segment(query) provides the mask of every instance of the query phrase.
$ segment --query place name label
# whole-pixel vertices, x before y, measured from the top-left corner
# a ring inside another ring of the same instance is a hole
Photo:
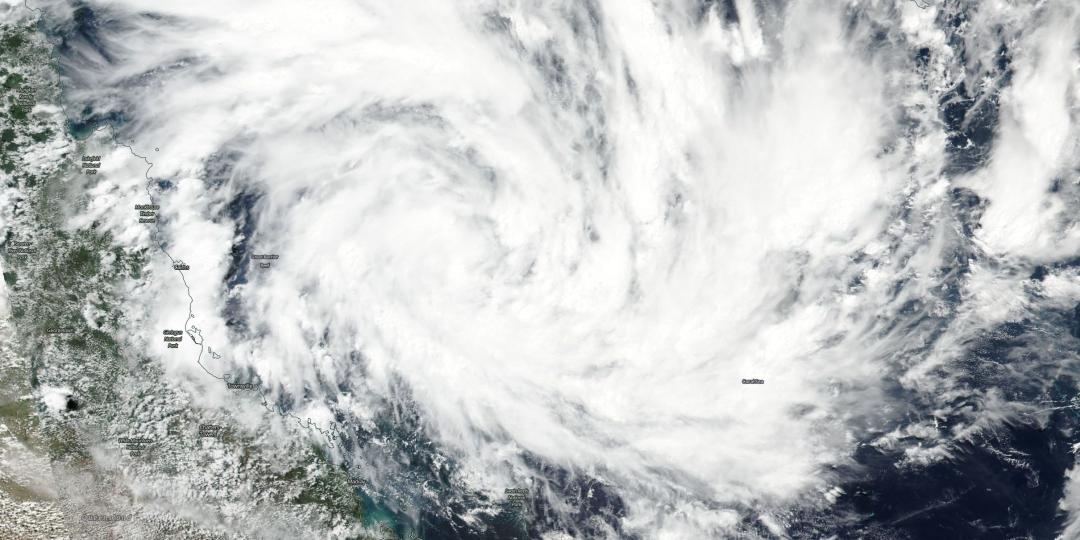
[[[54,335],[59,334],[71,334],[75,333],[75,329],[68,327],[48,327],[44,330],[46,334]]]
[[[21,88],[19,91],[15,101],[18,106],[28,110],[32,108],[36,103],[36,97],[34,91],[29,88]]]
[[[526,510],[529,496],[529,491],[524,488],[506,488],[504,491],[504,495],[509,505],[520,510]]]
[[[173,265],[173,269],[176,270],[181,271],[185,271],[190,270],[190,266],[188,265],[182,261],[176,261]]]
[[[279,259],[279,255],[275,254],[251,254],[251,259],[260,261],[259,264],[259,268],[271,268],[271,261]]]
[[[128,450],[130,456],[135,457],[141,455],[143,450],[153,443],[153,439],[142,437],[119,437],[118,442]]]
[[[88,513],[82,515],[82,520],[88,522],[119,522],[131,520],[131,516],[126,514],[100,514]]]
[[[753,379],[741,379],[742,384],[747,385],[762,385],[766,382],[762,379],[751,378]]]
[[[182,337],[183,333],[181,330],[169,329],[165,329],[162,331],[163,337],[163,341],[167,344],[167,348],[173,349],[178,347],[180,342],[182,342]]]
[[[225,426],[214,424],[199,424],[197,435],[200,438],[212,438],[221,439],[225,432]]]
[[[83,155],[81,159],[81,165],[85,174],[90,175],[97,174],[98,170],[101,166],[101,157],[98,155]]]
[[[7,248],[7,253],[11,255],[18,255],[20,258],[24,258],[29,255],[34,254],[37,252],[31,241],[24,241],[14,240]]]
[[[253,383],[233,383],[227,382],[226,385],[227,389],[240,390],[253,390],[257,389],[257,385]]]
[[[139,214],[139,223],[157,223],[157,212],[160,208],[160,206],[156,204],[136,204],[135,209]]]

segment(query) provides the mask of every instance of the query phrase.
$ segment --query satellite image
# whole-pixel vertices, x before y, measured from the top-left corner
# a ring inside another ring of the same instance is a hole
[[[0,0],[0,539],[763,540],[1080,539],[1080,0]]]

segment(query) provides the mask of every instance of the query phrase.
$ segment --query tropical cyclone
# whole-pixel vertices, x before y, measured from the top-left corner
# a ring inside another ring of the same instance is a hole
[[[224,403],[242,385],[265,384],[271,407],[337,440],[320,442],[396,520],[475,535],[501,528],[508,512],[492,503],[508,493],[530,513],[525,533],[593,537],[840,536],[921,534],[925,508],[995,508],[1000,501],[920,500],[927,494],[893,493],[893,474],[919,478],[952,461],[1024,455],[988,470],[1033,471],[1047,503],[1002,526],[1019,533],[1070,526],[1057,518],[1057,500],[1066,501],[1071,421],[1037,403],[1070,404],[1075,393],[1077,273],[1076,181],[1076,8],[1064,0],[1031,6],[885,1],[843,6],[822,2],[325,3],[318,10],[265,2],[256,15],[242,2],[130,1],[48,8],[56,32],[69,38],[62,56],[71,99],[91,119],[108,119],[137,155],[153,155],[152,175],[136,161],[111,170],[105,155],[99,203],[74,212],[76,223],[101,223],[123,247],[142,242],[128,199],[149,194],[155,207],[146,222],[170,257],[148,264],[155,273],[182,271],[184,285],[155,279],[125,299],[132,318],[154,330],[183,325],[200,352],[196,366],[162,354],[161,341],[129,339],[207,403]],[[1024,431],[1058,452],[1038,463]],[[957,510],[956,527],[992,521]],[[229,384],[203,384],[207,372]]]

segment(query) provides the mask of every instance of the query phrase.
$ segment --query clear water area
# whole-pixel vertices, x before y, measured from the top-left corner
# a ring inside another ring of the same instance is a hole
[[[897,456],[885,454],[871,447],[863,447],[857,456],[859,462],[873,471],[867,480],[847,485],[848,503],[857,513],[865,515],[865,522],[840,528],[841,531],[858,534],[889,531],[892,538],[1053,538],[1063,526],[1064,517],[1057,509],[1063,492],[1065,471],[1074,464],[1069,439],[1063,435],[1061,423],[1076,424],[1075,413],[1055,413],[1055,421],[1044,430],[1033,425],[1015,426],[998,433],[994,439],[959,447],[955,461],[937,463],[921,469],[904,471],[894,466]],[[1003,456],[1020,456],[1031,470],[1005,462]]]
[[[67,128],[70,135],[77,140],[84,140],[90,136],[95,130],[103,126],[110,125],[114,128],[119,128],[124,124],[125,119],[122,113],[113,112],[102,114],[97,114],[89,107],[85,107],[77,120],[69,118]]]
[[[535,537],[528,529],[525,520],[519,515],[506,511],[501,512],[494,516],[483,514],[474,514],[474,519],[478,518],[480,523],[471,524],[462,519],[466,509],[462,506],[455,504],[450,504],[446,511],[424,511],[415,519],[381,504],[366,494],[358,491],[364,508],[363,519],[364,526],[379,530],[390,530],[399,538],[406,540],[416,539],[433,540],[524,540]]]
[[[1064,494],[1066,472],[1075,465],[1072,446],[1080,441],[1080,413],[1077,409],[1078,382],[1063,369],[1080,347],[1080,306],[1070,310],[1043,312],[1038,320],[1006,324],[974,344],[962,362],[967,375],[956,382],[969,388],[968,395],[952,404],[958,411],[978,411],[980,394],[991,389],[1007,401],[1031,406],[1031,410],[1048,410],[1045,423],[1023,413],[1004,424],[985,431],[951,447],[953,458],[924,466],[898,466],[904,456],[901,448],[887,452],[864,441],[854,456],[859,467],[843,473],[851,479],[842,484],[845,493],[831,509],[799,515],[791,536],[798,538],[829,536],[892,539],[957,539],[1056,538],[1065,525],[1066,514],[1058,507]],[[979,367],[990,363],[1009,367],[992,374]],[[946,434],[959,419],[944,420],[940,428]],[[912,409],[913,416],[927,418],[930,410]]]
[[[568,534],[575,538],[607,538],[613,530],[618,538],[632,539],[637,537],[622,529],[622,520],[626,515],[625,505],[612,487],[594,478],[552,465],[530,454],[525,459],[545,484],[545,490],[558,496],[563,504],[557,511],[541,498],[530,496],[523,509],[515,507],[505,500],[491,501],[478,494],[457,492],[443,484],[442,506],[434,507],[418,504],[419,514],[408,515],[391,507],[387,502],[373,499],[367,494],[359,493],[363,500],[365,525],[390,528],[402,539],[417,537],[429,540],[474,539],[481,540],[523,540],[541,537],[545,533],[556,531]],[[437,480],[432,479],[428,486],[440,485]]]

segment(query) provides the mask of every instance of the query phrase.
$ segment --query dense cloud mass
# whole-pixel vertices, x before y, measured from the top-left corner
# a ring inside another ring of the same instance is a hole
[[[917,534],[918,514],[985,488],[977,480],[917,497],[896,487],[907,508],[878,525],[861,521],[889,496],[874,483],[913,485],[943,465],[1007,456],[989,469],[1014,467],[1057,490],[1044,508],[1018,517],[1080,532],[1072,458],[1044,471],[1023,435],[1048,432],[1058,456],[1067,455],[1077,361],[1080,233],[1076,150],[1080,14],[1072,2],[583,1],[325,2],[115,1],[45,8],[60,45],[66,106],[86,123],[109,123],[127,147],[118,146],[72,223],[101,223],[124,245],[162,245],[149,261],[151,279],[130,289],[131,340],[211,402],[226,393],[215,377],[259,384],[277,409],[320,428],[311,436],[401,515],[439,515],[463,530],[486,523],[485,502],[524,486],[537,498],[531,535],[660,538]],[[152,329],[181,327],[203,346],[199,356],[163,355]],[[132,208],[151,199],[161,207],[157,227],[132,227]]]

